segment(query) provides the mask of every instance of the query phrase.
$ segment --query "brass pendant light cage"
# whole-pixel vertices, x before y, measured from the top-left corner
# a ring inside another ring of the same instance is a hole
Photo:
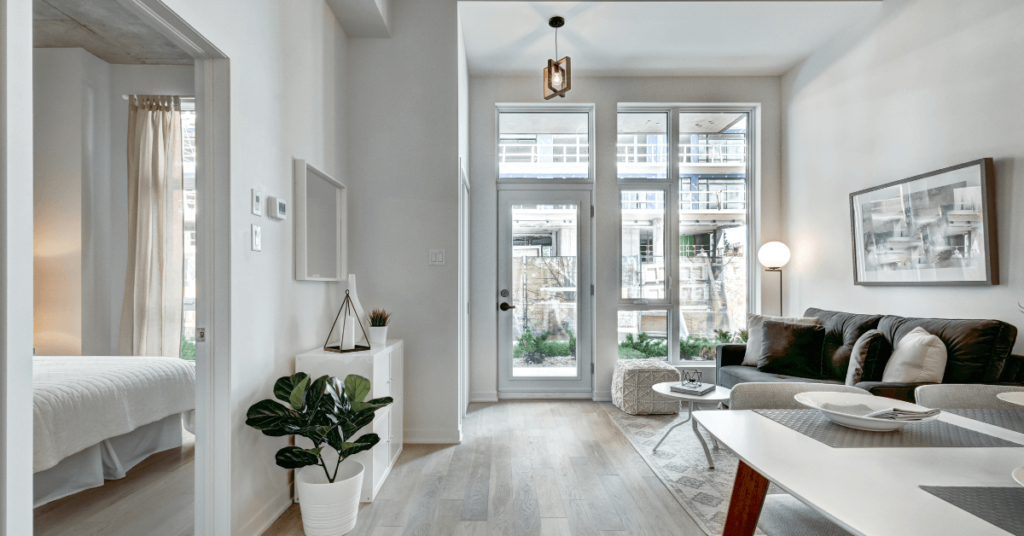
[[[358,315],[353,313],[354,308],[351,299],[350,293],[347,289],[345,298],[332,325],[331,329],[323,347],[324,351],[338,353],[344,353],[370,350],[370,345],[357,345],[353,340],[353,348],[349,349],[344,349],[345,343],[346,326],[349,316],[354,317],[363,335],[363,340],[368,342],[369,339]],[[331,337],[339,319],[344,312],[344,319],[340,334],[342,335],[337,345],[330,345]]]
[[[546,68],[543,69],[543,83],[544,99],[549,100],[557,96],[564,98],[566,93],[571,89],[571,72],[570,57],[566,56],[558,60],[549,59]],[[555,57],[558,57],[557,46],[557,29],[565,25],[564,17],[556,16],[549,19],[549,26],[555,29]]]

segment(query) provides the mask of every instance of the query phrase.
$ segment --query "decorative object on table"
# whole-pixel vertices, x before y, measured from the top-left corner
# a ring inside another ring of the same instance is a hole
[[[990,157],[855,192],[849,195],[853,241],[854,282],[858,285],[995,285],[999,283],[996,229],[994,166]]]
[[[675,414],[679,412],[679,402],[662,396],[651,389],[655,384],[666,382],[677,383],[681,378],[678,370],[664,361],[652,358],[653,359],[621,359],[617,361],[613,372],[612,393],[613,404],[624,412],[632,415],[647,414]]]
[[[368,316],[369,324],[370,322],[369,333],[370,336],[369,341],[371,346],[378,345],[382,345],[386,344],[387,338],[387,330],[392,314],[384,309],[373,309]]]
[[[789,248],[781,242],[775,241],[765,243],[761,246],[758,252],[758,258],[759,262],[765,269],[765,271],[778,272],[779,276],[779,293],[780,297],[779,308],[779,316],[783,316],[783,280],[782,269],[789,261],[791,257]]]
[[[896,431],[911,422],[924,422],[937,419],[941,411],[931,409],[904,401],[864,394],[839,393],[835,392],[807,392],[794,395],[796,401],[810,408],[818,410],[824,417],[837,424],[850,428],[867,431]]]
[[[343,281],[347,274],[347,190],[344,184],[309,164],[305,160],[295,158],[294,165],[295,196],[293,209],[295,217],[295,279],[303,281]]]
[[[699,371],[689,371],[683,370],[681,373],[681,380],[679,384],[670,385],[670,390],[677,393],[700,396],[714,390],[716,385],[702,382],[702,373]]]
[[[363,326],[359,315],[355,310],[350,294],[351,290],[346,290],[346,296],[332,325],[331,330],[324,345],[324,350],[339,353],[369,350],[369,339]],[[337,344],[331,344],[331,339],[340,319],[343,319],[340,331],[340,338]],[[355,329],[358,324],[363,340],[368,343],[364,345],[359,345]]]
[[[547,62],[547,66],[543,71],[543,83],[544,99],[549,100],[557,96],[564,98],[566,93],[571,89],[571,75],[570,58],[567,56],[557,60],[549,59]],[[549,19],[549,26],[555,29],[555,57],[558,58],[558,38],[557,36],[558,28],[564,26],[565,22],[564,18],[560,16],[554,16]]]
[[[275,457],[278,466],[288,469],[298,469],[295,479],[305,533],[310,536],[332,536],[345,534],[355,527],[363,476],[363,466],[355,461],[344,463],[347,457],[372,448],[381,440],[377,434],[369,433],[353,439],[356,433],[374,420],[375,411],[393,403],[392,397],[365,400],[371,389],[371,381],[355,374],[347,376],[343,382],[337,378],[325,375],[312,381],[307,374],[301,372],[278,379],[273,390],[276,400],[264,399],[248,409],[246,424],[272,437],[298,435],[310,440],[315,447],[306,449],[296,446],[287,446],[279,450]],[[336,459],[325,450],[328,445],[337,455]]]

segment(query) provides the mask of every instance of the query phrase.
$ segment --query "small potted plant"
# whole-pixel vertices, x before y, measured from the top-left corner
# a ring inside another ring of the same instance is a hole
[[[337,378],[324,376],[312,381],[307,374],[301,372],[278,379],[274,387],[274,396],[285,404],[271,399],[263,400],[248,408],[246,424],[270,436],[298,435],[311,440],[313,447],[286,446],[276,453],[276,464],[287,469],[297,469],[295,480],[305,535],[338,535],[347,533],[355,527],[364,472],[363,464],[353,461],[344,461],[350,456],[373,448],[380,440],[377,434],[369,433],[353,439],[354,434],[374,420],[375,411],[392,403],[391,396],[364,401],[371,388],[370,380],[357,375],[348,375],[343,383]],[[337,458],[328,455],[327,446],[336,452]]]
[[[386,344],[387,336],[387,327],[390,321],[392,314],[384,309],[373,309],[369,315],[369,341],[372,346],[382,346]]]

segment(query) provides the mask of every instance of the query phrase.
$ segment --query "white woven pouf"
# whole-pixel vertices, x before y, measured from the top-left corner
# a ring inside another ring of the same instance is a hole
[[[681,380],[677,369],[665,362],[657,359],[620,359],[616,364],[613,375],[612,392],[612,401],[616,406],[629,415],[674,414],[679,413],[679,402],[659,395],[651,388],[654,384]]]

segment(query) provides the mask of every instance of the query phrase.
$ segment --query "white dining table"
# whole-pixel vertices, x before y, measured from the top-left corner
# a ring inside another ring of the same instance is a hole
[[[1017,486],[1010,473],[1024,463],[1024,435],[1008,430],[944,412],[939,416],[940,420],[1017,443],[1022,447],[973,448],[833,448],[750,410],[695,412],[694,418],[712,435],[741,459],[723,536],[753,535],[770,481],[852,534],[870,536],[963,536],[1005,536],[1009,533],[923,490],[919,486],[954,486],[1009,487]]]

